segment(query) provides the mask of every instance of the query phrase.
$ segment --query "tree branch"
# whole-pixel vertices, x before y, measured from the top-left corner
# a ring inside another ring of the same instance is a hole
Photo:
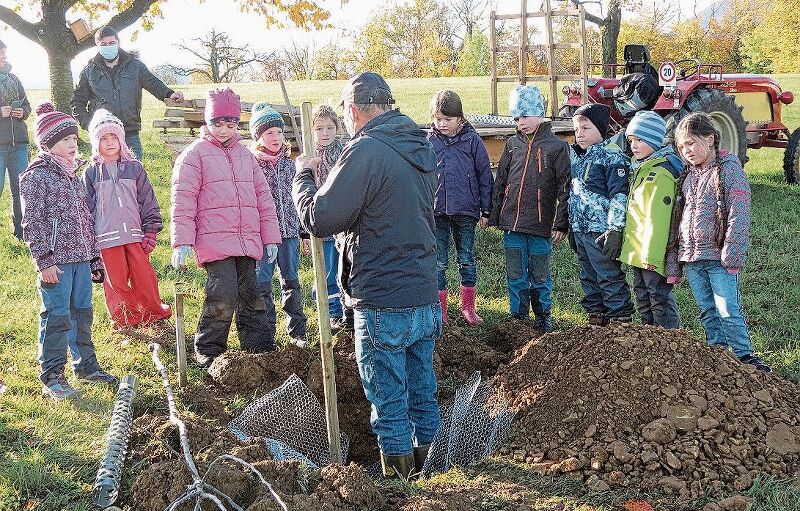
[[[595,24],[601,27],[605,25],[607,21],[607,20],[599,17],[595,15],[585,12],[584,14],[585,20]]]
[[[24,19],[11,9],[7,7],[0,5],[0,21],[6,24],[23,36],[35,42],[39,43],[39,35],[37,31],[37,24],[31,23]]]
[[[150,8],[150,7],[159,0],[133,0],[129,7],[112,17],[107,24],[118,31],[128,27],[140,19]],[[80,51],[87,49],[94,46],[94,37],[86,39],[78,44]]]

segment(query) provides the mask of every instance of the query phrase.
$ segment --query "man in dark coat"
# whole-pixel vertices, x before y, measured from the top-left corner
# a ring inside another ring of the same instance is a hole
[[[435,154],[423,131],[408,117],[390,108],[394,101],[389,87],[380,75],[366,71],[349,80],[343,94],[344,120],[352,138],[321,188],[317,189],[314,176],[320,158],[298,158],[298,172],[293,183],[293,198],[298,208],[302,226],[313,235],[320,238],[341,233],[344,239],[339,268],[340,287],[344,293],[346,304],[354,309],[356,357],[365,394],[372,404],[372,428],[378,438],[384,475],[405,477],[420,471],[440,423],[439,408],[435,398],[436,380],[433,368],[433,347],[441,332],[441,318],[436,281],[436,247],[433,202],[437,180]]]
[[[103,108],[109,111],[122,121],[125,128],[126,142],[129,148],[134,151],[138,159],[142,160],[142,147],[139,133],[141,129],[141,116],[142,88],[160,100],[171,99],[179,101],[183,99],[183,94],[168,87],[158,78],[135,56],[119,48],[119,39],[116,30],[108,25],[97,30],[95,40],[99,53],[92,58],[82,71],[71,102],[72,114],[86,130],[95,110]]]

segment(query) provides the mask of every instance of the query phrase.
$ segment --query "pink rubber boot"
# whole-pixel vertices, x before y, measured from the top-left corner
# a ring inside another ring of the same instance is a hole
[[[441,309],[442,323],[443,325],[447,324],[447,312],[448,290],[439,290],[439,301]]]
[[[474,287],[467,287],[461,286],[461,307],[462,315],[470,326],[478,326],[483,324],[483,320],[476,312],[475,308],[476,288]]]

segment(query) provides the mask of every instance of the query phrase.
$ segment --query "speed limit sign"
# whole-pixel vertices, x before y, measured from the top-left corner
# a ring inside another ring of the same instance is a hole
[[[674,86],[676,81],[676,68],[674,63],[670,61],[666,61],[662,63],[659,69],[659,86]]]

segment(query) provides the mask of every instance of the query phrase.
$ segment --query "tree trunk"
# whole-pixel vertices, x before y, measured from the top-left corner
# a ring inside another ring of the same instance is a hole
[[[45,47],[48,53],[49,63],[49,70],[51,86],[51,95],[54,106],[58,110],[67,113],[71,113],[70,107],[70,103],[74,89],[74,85],[70,63],[74,55],[69,55],[60,48]]]
[[[603,66],[603,77],[611,77],[615,76],[615,68],[610,65],[617,64],[618,60],[617,56],[618,50],[618,39],[621,27],[622,12],[620,0],[612,0],[609,5],[609,11],[601,27],[602,37],[602,43],[603,63],[610,66]]]

